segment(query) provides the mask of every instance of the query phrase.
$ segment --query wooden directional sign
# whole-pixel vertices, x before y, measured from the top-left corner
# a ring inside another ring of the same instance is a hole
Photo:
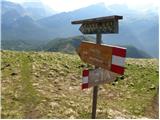
[[[95,70],[90,71],[86,70],[83,71],[83,78],[82,89],[87,88],[91,86],[94,86],[93,90],[92,115],[92,119],[95,119],[96,117],[97,94],[98,92],[98,84],[100,84],[108,82],[114,80],[117,75],[116,73],[120,74],[124,74],[124,65],[126,53],[126,49],[124,48],[113,46],[105,45],[101,45],[101,34],[104,33],[118,33],[118,20],[124,18],[121,16],[113,15],[115,16],[110,16],[95,18],[83,20],[75,21],[72,22],[72,24],[82,24],[80,28],[80,31],[84,34],[96,34],[96,43],[98,44],[86,42],[82,42],[80,46],[76,51],[77,51],[81,59],[85,62],[95,65]],[[99,67],[103,68],[106,70],[101,69],[97,69]]]
[[[111,16],[103,17],[88,19],[85,20],[73,21],[72,24],[82,24],[80,28],[80,31],[84,34],[89,34],[104,33],[118,33],[118,20],[123,18],[121,17],[123,16],[119,16],[115,15],[116,16]]]
[[[89,34],[104,33],[118,33],[118,21],[106,21],[108,22],[98,23],[85,23],[81,25],[80,30],[83,34]]]
[[[84,62],[95,65],[96,66],[101,67],[108,70],[119,74],[123,74],[124,72],[124,67],[126,52],[126,48],[119,47],[115,46],[107,45],[101,45],[90,42],[85,42],[85,41],[81,43],[79,49],[78,47],[77,51],[80,57]]]
[[[109,83],[115,80],[118,75],[119,74],[114,73],[104,69],[98,68],[99,69],[89,70],[83,70],[82,86],[82,89],[88,88],[94,86],[101,85],[99,84]]]

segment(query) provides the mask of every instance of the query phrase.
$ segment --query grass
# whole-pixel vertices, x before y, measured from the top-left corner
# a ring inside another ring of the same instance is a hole
[[[82,91],[80,86],[81,82],[81,76],[83,67],[87,65],[80,60],[80,58],[76,55],[71,55],[59,53],[49,52],[25,52],[5,51],[1,51],[2,57],[2,66],[1,64],[2,78],[1,82],[2,84],[2,118],[91,118],[92,96],[92,88],[87,89]],[[151,116],[146,116],[145,112],[152,103],[153,99],[157,92],[159,71],[158,70],[158,59],[130,59],[130,58],[126,60],[126,70],[124,75],[119,77],[113,82],[109,84],[100,85],[99,87],[97,109],[97,118],[139,118],[143,117],[156,118]]]

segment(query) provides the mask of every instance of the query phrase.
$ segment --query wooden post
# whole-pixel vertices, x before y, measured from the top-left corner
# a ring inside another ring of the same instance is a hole
[[[102,34],[105,34],[118,33],[118,21],[119,19],[123,19],[123,16],[113,15],[115,16],[108,16],[96,18],[81,20],[76,21],[72,21],[72,24],[82,24],[79,30],[84,34],[96,34],[96,44],[101,44],[102,42],[101,37],[102,39]],[[97,84],[94,88],[93,86],[93,93],[92,110],[92,119],[94,119],[96,118],[96,114],[97,98],[98,90],[98,86]],[[86,57],[86,56],[87,55],[83,56],[80,55],[81,59],[86,62],[90,64],[97,65],[96,67],[95,65],[95,69],[99,68],[98,67],[98,66],[100,67],[104,67],[106,69],[104,66],[105,65],[100,65],[94,61],[91,62],[91,60],[85,59],[89,56]],[[88,53],[85,50],[85,55],[86,53],[89,55],[90,52],[88,52]],[[124,72],[124,69],[122,69],[121,74]],[[126,52],[124,49],[122,50],[125,51],[124,53],[123,51],[124,55]],[[109,55],[111,55],[111,59],[110,60],[112,59],[112,54]],[[96,55],[93,57],[97,57]],[[108,58],[107,56],[107,60],[109,60]],[[95,45],[94,43],[93,45]],[[82,58],[84,57],[84,59]],[[84,53],[82,54],[83,55]]]
[[[98,87],[99,86],[94,86],[93,89],[93,95],[92,108],[92,119],[95,119],[96,117],[96,113],[97,101]],[[103,36],[99,33],[97,33],[96,36],[96,44],[101,44],[102,43],[101,36]],[[96,65],[95,68],[98,68]]]

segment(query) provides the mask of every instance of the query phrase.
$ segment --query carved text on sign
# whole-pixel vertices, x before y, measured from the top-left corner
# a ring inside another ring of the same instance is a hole
[[[117,27],[118,29],[118,21],[106,21],[108,22],[98,23],[85,23],[81,25],[80,30],[83,34],[89,34],[104,33],[117,33],[118,31]]]

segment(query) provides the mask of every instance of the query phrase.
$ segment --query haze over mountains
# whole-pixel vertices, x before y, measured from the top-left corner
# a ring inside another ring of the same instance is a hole
[[[1,22],[2,30],[2,49],[15,49],[16,51],[17,46],[25,49],[36,48],[41,45],[46,44],[52,40],[54,41],[55,38],[63,38],[75,36],[83,34],[79,32],[79,25],[71,25],[71,21],[79,19],[82,19],[96,17],[114,15],[122,15],[124,20],[120,20],[119,34],[111,34],[103,35],[103,39],[104,43],[114,44],[119,45],[125,45],[132,46],[144,51],[148,54],[153,57],[158,57],[158,35],[159,33],[158,12],[157,8],[149,8],[145,10],[138,11],[130,9],[125,5],[116,4],[108,6],[105,6],[104,3],[100,3],[76,10],[68,12],[58,13],[58,14],[53,10],[50,9],[44,5],[40,2],[28,2],[21,5],[16,3],[5,1],[1,1],[2,11],[1,10],[2,17],[2,24]]]

